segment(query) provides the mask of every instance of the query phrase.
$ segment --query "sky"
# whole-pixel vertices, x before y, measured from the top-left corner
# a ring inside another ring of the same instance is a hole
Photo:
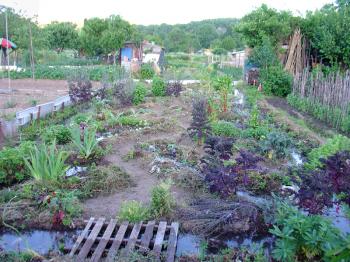
[[[264,3],[271,7],[281,10],[290,10],[295,14],[304,15],[307,10],[313,10],[321,8],[324,4],[331,3],[333,0],[266,0],[264,1],[258,0],[160,0],[77,0],[1,0],[0,5],[6,5],[12,7],[17,10],[21,10],[29,17],[37,16],[39,24],[46,24],[52,21],[68,21],[76,23],[80,26],[83,24],[84,18],[99,17],[103,18],[113,14],[118,15],[133,24],[141,24],[145,25],[166,23],[170,24],[185,23],[206,19],[221,18],[239,18],[243,16]]]

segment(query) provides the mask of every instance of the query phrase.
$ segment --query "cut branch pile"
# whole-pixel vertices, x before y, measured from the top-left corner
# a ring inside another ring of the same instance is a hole
[[[180,210],[180,217],[183,222],[182,227],[186,230],[188,230],[196,234],[202,235],[206,237],[217,237],[222,235],[233,234],[254,233],[260,230],[263,223],[263,218],[259,209],[252,204],[245,202],[239,202],[227,201],[216,199],[202,199],[204,200],[199,200],[194,203],[188,208]]]

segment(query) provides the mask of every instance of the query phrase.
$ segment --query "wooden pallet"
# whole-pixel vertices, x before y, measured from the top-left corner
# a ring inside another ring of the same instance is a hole
[[[127,257],[134,249],[144,253],[150,251],[158,257],[167,262],[173,262],[175,258],[175,254],[179,227],[179,223],[174,222],[169,225],[165,222],[160,222],[150,221],[147,223],[141,223],[131,224],[125,221],[119,224],[115,218],[106,223],[105,218],[96,219],[92,217],[87,223],[83,231],[77,239],[70,252],[69,257],[76,256],[78,261],[83,261],[87,260],[95,262],[100,260],[103,256],[107,261],[113,261],[116,255]]]

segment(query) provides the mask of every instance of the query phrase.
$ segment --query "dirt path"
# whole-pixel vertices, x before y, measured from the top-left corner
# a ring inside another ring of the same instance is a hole
[[[149,120],[154,120],[166,122],[172,119],[176,122],[175,127],[166,132],[158,132],[145,134],[141,131],[126,134],[119,137],[113,146],[113,153],[105,157],[105,160],[121,168],[130,175],[131,179],[135,182],[136,186],[128,188],[124,190],[108,196],[101,196],[88,200],[83,204],[84,218],[92,217],[98,217],[102,216],[107,218],[116,217],[122,201],[134,200],[139,201],[145,204],[149,203],[151,191],[153,187],[160,183],[155,174],[150,174],[150,160],[143,158],[125,160],[123,157],[133,150],[135,145],[140,142],[151,142],[155,140],[160,140],[165,139],[173,143],[177,143],[181,142],[185,126],[189,126],[189,119],[184,118],[185,114],[170,114],[166,103],[163,103],[161,107],[159,104],[151,104],[151,108],[157,110],[146,117]],[[189,198],[189,194],[179,187],[172,186],[172,193],[178,204],[184,203]]]
[[[286,101],[283,102],[282,99],[276,98],[271,99],[264,99],[259,101],[260,106],[264,109],[269,111],[273,113],[275,118],[277,122],[281,123],[285,123],[290,129],[297,133],[304,134],[312,140],[321,144],[325,143],[327,137],[331,136],[335,133],[324,125],[319,122],[314,121],[312,118],[306,118],[305,116],[288,105]],[[324,135],[320,135],[319,130],[322,130]]]

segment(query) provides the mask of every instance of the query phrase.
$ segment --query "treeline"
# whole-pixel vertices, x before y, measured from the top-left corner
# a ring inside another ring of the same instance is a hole
[[[348,27],[350,23],[350,0],[337,0],[335,3],[326,5],[322,8],[313,12],[308,12],[305,18],[293,16],[291,12],[287,11],[278,11],[269,7],[265,4],[242,18],[237,28],[237,32],[241,33],[245,42],[249,47],[254,48],[269,45],[273,46],[275,53],[279,54],[283,53],[282,45],[289,43],[289,38],[295,29],[300,28],[302,33],[310,43],[310,45],[307,50],[314,60],[312,62],[324,65],[338,69],[350,68],[350,31]]]
[[[166,47],[167,50],[171,52],[193,52],[202,49],[211,48],[218,53],[236,49],[244,49],[244,43],[242,39],[241,34],[236,31],[236,28],[239,23],[239,19],[229,18],[224,19],[218,19],[206,20],[184,24],[169,25],[167,24],[143,26],[142,25],[136,26],[145,39],[159,43]]]
[[[43,50],[48,49],[57,51],[59,53],[67,49],[72,49],[77,51],[80,55],[95,56],[104,55],[116,52],[122,46],[125,41],[130,40],[138,42],[142,41],[142,37],[137,30],[135,26],[124,20],[119,16],[113,15],[107,18],[95,18],[85,19],[83,27],[79,29],[76,24],[69,22],[53,22],[41,28],[34,19],[25,18],[21,13],[17,13],[11,9],[6,10],[8,21],[8,29],[9,39],[16,43],[16,44],[21,51],[28,51],[30,46],[30,35],[32,36],[33,44],[35,50]],[[0,33],[3,38],[6,34],[5,17],[5,12],[0,13]]]

